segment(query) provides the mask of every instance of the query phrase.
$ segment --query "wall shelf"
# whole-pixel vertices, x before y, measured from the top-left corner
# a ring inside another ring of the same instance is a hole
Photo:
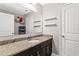
[[[45,27],[57,26],[57,24],[49,24],[44,26],[47,26]]]
[[[41,25],[35,25],[37,26],[33,26],[36,27],[41,27]]]
[[[45,21],[57,20],[57,18],[55,17],[53,18],[45,19]]]
[[[34,21],[34,23],[37,23],[42,21]]]

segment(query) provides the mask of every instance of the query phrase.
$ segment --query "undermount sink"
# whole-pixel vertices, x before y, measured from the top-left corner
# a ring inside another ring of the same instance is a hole
[[[33,43],[38,42],[40,41],[38,40],[29,40],[29,42]]]

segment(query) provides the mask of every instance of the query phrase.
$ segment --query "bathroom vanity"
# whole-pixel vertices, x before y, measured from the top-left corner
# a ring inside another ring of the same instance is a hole
[[[52,36],[44,35],[39,35],[41,36],[36,36],[28,38],[24,38],[22,41],[20,38],[20,42],[18,38],[18,40],[16,39],[15,41],[15,38],[13,42],[11,41],[13,43],[3,44],[5,45],[0,45],[0,55],[5,56],[3,55],[8,56],[6,55],[11,56],[50,56],[52,52]]]

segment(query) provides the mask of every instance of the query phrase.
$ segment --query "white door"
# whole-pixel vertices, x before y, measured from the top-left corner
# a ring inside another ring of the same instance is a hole
[[[0,12],[0,36],[4,36],[15,35],[13,34],[14,32],[14,15],[4,13]]]
[[[62,8],[62,55],[66,55],[70,56],[74,55],[72,56],[79,56],[79,4],[72,4],[64,6]]]

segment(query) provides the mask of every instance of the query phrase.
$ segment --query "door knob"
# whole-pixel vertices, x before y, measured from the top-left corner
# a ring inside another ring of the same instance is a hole
[[[63,36],[62,34],[62,38],[65,38],[64,34]]]

